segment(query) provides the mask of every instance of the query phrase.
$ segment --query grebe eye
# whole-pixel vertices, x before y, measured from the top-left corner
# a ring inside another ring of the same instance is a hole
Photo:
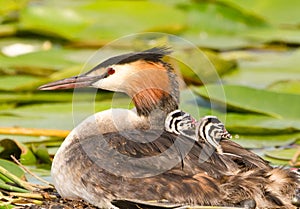
[[[107,71],[108,75],[111,75],[115,73],[115,70],[112,68],[108,68]]]

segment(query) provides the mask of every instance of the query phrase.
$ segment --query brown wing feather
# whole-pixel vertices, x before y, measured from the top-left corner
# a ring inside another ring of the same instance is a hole
[[[221,140],[220,144],[222,147],[224,153],[228,153],[236,155],[241,157],[237,157],[231,156],[231,159],[238,165],[240,169],[245,171],[250,169],[257,168],[272,169],[272,167],[270,166],[268,161],[266,161],[254,153],[244,148],[238,144],[231,140],[229,140],[223,139],[225,140]]]
[[[207,205],[234,205],[249,197],[254,199],[260,205],[268,205],[275,206],[283,203],[279,201],[280,193],[272,193],[269,189],[275,187],[275,183],[270,185],[271,179],[268,175],[276,175],[269,173],[272,169],[266,161],[235,143],[225,140],[221,142],[224,152],[242,156],[236,157],[229,155],[219,155],[204,144],[195,142],[185,137],[180,137],[164,132],[160,134],[155,131],[125,131],[117,133],[109,133],[102,136],[94,136],[75,141],[67,148],[65,163],[73,174],[75,184],[88,194],[85,198],[87,201],[97,205],[100,199],[112,200],[125,198],[145,201],[166,199],[171,203]],[[298,184],[292,184],[288,190],[292,190]],[[259,194],[265,194],[264,198]],[[266,175],[261,175],[264,171]]]
[[[210,205],[218,205],[223,204],[219,195],[218,182],[206,173],[201,166],[196,170],[202,173],[194,176],[195,171],[190,170],[195,166],[181,167],[181,157],[185,155],[189,156],[189,159],[185,160],[184,165],[194,163],[198,156],[195,149],[190,156],[189,150],[184,147],[179,147],[185,139],[178,138],[174,135],[164,133],[152,142],[153,136],[157,135],[155,131],[144,132],[132,131],[126,132],[105,134],[104,136],[96,136],[90,137],[80,142],[73,143],[68,150],[67,164],[75,170],[80,171],[77,176],[78,182],[82,182],[89,194],[89,202],[93,202],[98,198],[118,199],[123,198],[146,200],[155,200],[166,199],[173,203],[180,203]],[[212,173],[219,173],[218,168],[210,165],[208,162],[203,162],[204,167]],[[190,148],[201,147],[191,142]],[[135,142],[132,138],[141,140],[144,143]],[[146,158],[160,156],[156,159],[151,160]],[[76,162],[85,162],[83,165]],[[186,147],[188,143],[184,143]]]

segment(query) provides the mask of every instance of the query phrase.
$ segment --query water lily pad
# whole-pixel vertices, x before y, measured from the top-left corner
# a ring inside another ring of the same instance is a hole
[[[236,134],[232,134],[233,136],[232,140],[233,140],[239,144],[246,148],[253,149],[262,148],[266,148],[279,147],[287,145],[292,144],[297,141],[300,137],[300,133],[297,133],[293,134],[284,134],[278,135],[280,134],[270,135],[254,135]]]
[[[248,136],[247,135],[251,138],[250,145],[257,136],[259,141],[264,141],[273,140],[277,140],[278,135],[278,140],[280,145],[284,139],[280,139],[280,135],[287,135],[288,137],[286,140],[294,133],[297,134],[300,130],[300,119],[280,118],[276,118],[259,114],[252,114],[225,112],[219,111],[216,107],[212,108],[210,104],[205,101],[201,100],[197,95],[187,94],[188,91],[181,91],[181,100],[180,109],[190,113],[194,117],[198,119],[206,115],[215,115],[225,124],[226,128],[232,135]],[[253,148],[253,144],[249,147]],[[292,140],[295,141],[294,136]],[[277,146],[276,142],[274,146]],[[247,136],[245,140],[247,141]]]
[[[25,165],[34,164],[36,163],[36,158],[28,147],[19,142],[20,141],[10,139],[6,138],[8,139],[3,139],[0,141],[0,145],[2,148],[2,150],[0,154],[0,157],[4,159],[8,159],[11,160],[11,155],[15,156],[16,158],[20,160],[21,163]]]
[[[300,43],[299,31],[297,30],[293,30],[295,29],[294,26],[289,27],[285,28],[278,28],[280,29],[275,28],[262,30],[254,30],[244,35],[245,38],[259,41],[264,43],[277,42],[289,44],[294,44],[299,45]]]
[[[298,67],[296,67],[300,65],[300,50],[291,50],[277,51],[271,50],[273,51],[241,51],[224,53],[223,56],[229,59],[234,59],[238,58],[238,69],[227,74],[222,77],[223,81],[229,84],[241,85],[245,85],[250,86],[257,88],[265,88],[275,82],[285,80],[300,80],[300,71]]]
[[[217,2],[212,3],[203,1],[204,2],[191,2],[179,5],[184,9],[188,11],[187,13],[189,20],[190,27],[187,33],[195,32],[198,34],[203,31],[208,32],[213,32],[216,34],[233,34],[249,30],[255,28],[268,28],[268,23],[264,19],[254,13],[249,12],[240,8],[228,5],[223,3]]]
[[[6,74],[14,74],[19,73],[33,75],[44,76],[49,75],[54,72],[74,66],[79,65],[83,66],[83,65],[88,59],[96,50],[77,50],[65,49],[61,48],[61,49],[54,48],[49,50],[44,50],[23,54],[18,56],[12,57],[5,56],[0,54],[0,60],[1,64],[0,71]]]
[[[190,92],[190,90],[181,91],[180,105],[180,109],[189,112],[193,116],[198,119],[206,115],[215,115],[225,124],[228,131],[233,134],[246,135],[252,134],[253,135],[273,135],[276,139],[276,134],[280,135],[285,134],[295,133],[300,131],[300,121],[298,118],[294,119],[290,118],[276,118],[259,114],[239,113],[226,112],[224,108],[219,108],[216,106],[211,107],[211,104],[200,97]]]
[[[236,0],[221,0],[224,2],[229,3],[234,6],[238,6],[243,9],[250,12],[254,13],[262,17],[268,21],[280,26],[285,24],[292,25],[290,24],[295,25],[299,24],[300,15],[298,11],[298,9],[300,6],[300,2],[296,0],[290,0],[288,4],[286,2],[279,0],[264,0],[263,2],[259,0],[246,0],[242,1]]]
[[[282,160],[286,160],[288,161],[292,159],[294,155],[297,151],[297,149],[295,148],[289,148],[287,149],[277,149],[269,151],[267,151],[266,150],[265,155],[271,158]]]
[[[236,62],[232,60],[226,60],[222,59],[219,55],[213,52],[205,50],[201,52],[197,51],[197,52],[187,50],[180,53],[181,54],[174,52],[183,60],[185,60],[185,63],[178,62],[179,68],[183,77],[187,83],[198,84],[206,84],[206,83],[219,81],[221,76],[236,67]],[[190,64],[187,67],[187,61]]]
[[[177,32],[183,29],[184,25],[184,14],[179,10],[169,5],[162,3],[146,1],[123,2],[123,1],[114,2],[100,1],[87,1],[76,4],[72,3],[66,4],[66,2],[54,4],[47,4],[47,1],[42,4],[35,4],[22,10],[20,18],[20,26],[23,30],[61,37],[70,40],[79,40],[88,42],[95,41],[109,41],[131,33],[141,32],[153,30],[156,31]],[[54,15],[57,18],[53,19]],[[58,19],[61,21],[56,21]]]
[[[264,159],[271,163],[271,165],[276,166],[285,166],[289,165],[289,160],[283,160],[272,158],[267,156],[263,156]]]
[[[11,160],[11,155],[18,157],[21,155],[21,150],[18,146],[13,140],[7,139],[2,139],[0,142],[1,149],[0,158],[4,159]]]
[[[33,76],[23,75],[18,75],[16,76],[1,76],[0,79],[0,90],[5,91],[13,91],[23,86],[23,85],[27,85],[35,82],[41,79]]]
[[[39,104],[27,106],[20,107],[12,110],[4,110],[0,112],[0,126],[5,127],[15,127],[13,126],[32,128],[57,129],[60,130],[70,130],[74,128],[74,123],[76,124],[95,113],[104,110],[117,107],[124,108],[132,108],[132,104],[128,98],[121,98],[110,100],[105,100],[100,102],[94,101],[95,97],[93,94],[86,98],[86,102],[77,101],[77,98],[81,98],[79,93],[73,101],[73,103],[59,103]]]
[[[300,110],[297,104],[300,104],[300,96],[291,94],[280,93],[264,90],[257,89],[243,86],[229,85],[217,86],[219,85],[207,85],[204,87],[194,87],[193,89],[195,92],[203,97],[222,104],[227,106],[230,110],[249,112],[263,114],[271,116],[277,118],[290,118],[300,120]],[[226,96],[225,102],[223,97],[224,91]]]
[[[186,2],[179,5],[186,13],[188,21],[188,28],[183,33],[183,37],[184,37],[201,47],[225,50],[240,48],[260,46],[260,40],[253,41],[253,39],[245,37],[245,35],[254,30],[268,29],[273,28],[268,22],[255,13],[229,3],[225,3],[220,1],[216,2],[199,1],[197,2]]]
[[[225,116],[226,120],[225,122],[227,130],[234,133],[243,134],[254,134],[258,135],[283,134],[298,132],[300,131],[300,119],[296,119],[276,118],[262,115],[248,114],[241,114],[229,113]]]
[[[205,32],[201,32],[199,36],[191,34],[184,34],[183,37],[192,42],[196,45],[202,48],[209,49],[211,49],[223,51],[230,51],[238,49],[257,47],[257,48],[261,47],[262,44],[264,44],[264,41],[252,39],[240,35],[240,34],[236,35],[218,34],[209,34]]]
[[[284,81],[279,81],[271,84],[268,88],[270,90],[278,92],[282,92],[296,94],[300,95],[300,80],[282,80]]]

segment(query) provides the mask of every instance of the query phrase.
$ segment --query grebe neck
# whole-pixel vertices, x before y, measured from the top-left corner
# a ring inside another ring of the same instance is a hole
[[[168,69],[162,73],[160,69],[156,71],[152,70],[152,75],[146,75],[142,78],[143,82],[140,82],[139,85],[132,85],[138,87],[132,91],[130,91],[134,93],[129,93],[135,105],[137,112],[138,116],[143,116],[148,118],[152,121],[156,120],[159,124],[159,128],[164,126],[164,119],[166,118],[167,114],[177,109],[178,109],[179,99],[179,86],[176,75],[173,70],[172,66],[164,62],[160,62],[161,68]]]

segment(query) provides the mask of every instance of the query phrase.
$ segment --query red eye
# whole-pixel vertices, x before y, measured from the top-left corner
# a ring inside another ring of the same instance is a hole
[[[108,68],[107,71],[108,75],[111,75],[115,73],[115,70],[112,68]]]

